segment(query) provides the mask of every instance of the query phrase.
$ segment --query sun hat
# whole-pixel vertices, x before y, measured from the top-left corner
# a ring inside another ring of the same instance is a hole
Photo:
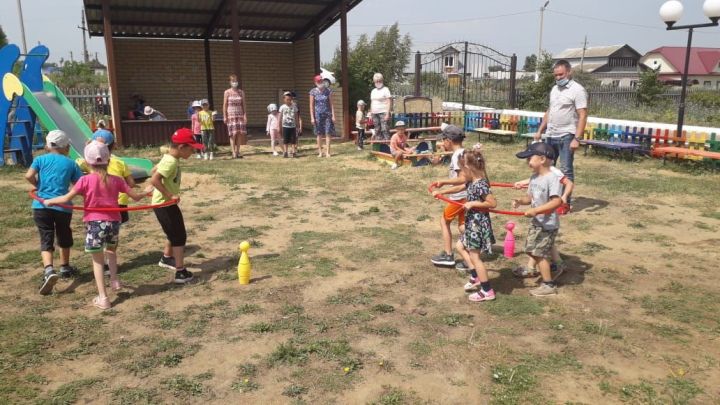
[[[46,143],[49,148],[64,148],[68,146],[70,142],[68,136],[64,131],[60,130],[52,130],[47,134],[46,139]]]
[[[196,107],[201,108],[202,106],[200,101],[199,100],[195,100],[194,102],[193,100],[191,107],[194,108]]]
[[[187,128],[180,128],[174,132],[171,138],[172,143],[176,145],[181,145],[185,144],[199,150],[203,150],[203,145],[195,141],[193,132]]]
[[[404,121],[400,120],[396,122],[395,125],[396,128],[401,127],[405,127],[406,125]]]
[[[552,147],[546,143],[540,142],[536,142],[529,145],[526,150],[523,151],[516,154],[516,158],[525,159],[535,155],[547,157],[548,159],[555,160],[555,153]]]
[[[209,105],[209,103],[208,99],[204,99],[200,100],[200,102],[201,106],[207,104]]]
[[[357,105],[363,105],[363,106],[367,104],[363,101],[365,100],[358,100]]]
[[[148,115],[147,116],[151,115],[156,111],[150,106],[145,106],[144,111],[144,115]]]
[[[279,110],[276,104],[272,103],[267,106],[267,109],[269,113]]]
[[[108,147],[104,143],[96,141],[92,141],[85,146],[84,153],[84,158],[87,163],[92,166],[99,165],[107,165],[109,161],[110,157],[110,153]]]

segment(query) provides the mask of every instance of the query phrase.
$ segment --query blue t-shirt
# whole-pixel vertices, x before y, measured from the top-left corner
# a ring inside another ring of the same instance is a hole
[[[64,195],[68,193],[70,184],[77,182],[83,174],[78,166],[74,161],[63,155],[55,153],[48,153],[37,157],[33,161],[31,166],[38,174],[38,178],[37,195],[43,199],[47,199]],[[47,207],[36,200],[32,200],[32,209],[53,209],[64,212],[71,212],[71,210],[55,206],[51,207]]]
[[[95,140],[99,138],[99,137],[103,139],[104,140],[106,145],[110,145],[114,140],[114,136],[112,132],[106,129],[98,128],[92,135],[92,139]]]

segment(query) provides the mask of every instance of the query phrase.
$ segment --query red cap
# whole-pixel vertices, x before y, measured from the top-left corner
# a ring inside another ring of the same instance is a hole
[[[317,83],[322,82],[323,80],[322,76],[321,75],[318,75],[314,76],[314,82]]]
[[[186,144],[196,149],[201,150],[203,149],[203,145],[196,142],[194,138],[191,130],[187,128],[180,128],[174,132],[171,138],[172,143],[178,145]]]

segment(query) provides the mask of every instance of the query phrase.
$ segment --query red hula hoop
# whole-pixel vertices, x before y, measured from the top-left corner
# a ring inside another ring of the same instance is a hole
[[[90,207],[86,208],[78,206],[63,204],[58,204],[54,205],[62,208],[80,211],[103,212],[122,212],[137,211],[165,207],[177,204],[179,202],[179,198],[177,199],[173,199],[163,203],[154,205],[148,205],[128,207],[123,208],[119,207],[115,208],[102,207],[94,208]],[[38,201],[44,205],[44,200],[36,195],[36,190],[30,190],[28,194],[33,199]]]
[[[494,213],[503,215],[518,216],[525,216],[524,212],[514,211],[509,211],[490,209],[483,209],[478,211]],[[456,206],[464,207],[464,204],[454,200],[452,200],[441,194],[437,194],[435,198]],[[510,183],[491,183],[490,182],[491,186],[500,187],[514,187],[514,185]],[[433,184],[429,184],[428,191],[431,192],[435,188]]]

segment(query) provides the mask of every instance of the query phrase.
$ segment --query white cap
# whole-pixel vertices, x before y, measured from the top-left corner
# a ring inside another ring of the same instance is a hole
[[[276,104],[272,103],[267,106],[268,113],[269,112],[273,112],[278,110],[278,108]]]
[[[367,104],[363,101],[365,100],[358,100],[357,105],[365,105]]]
[[[406,125],[404,121],[400,120],[396,122],[395,125],[396,129],[398,127],[405,127]]]
[[[195,100],[194,102],[193,100],[191,107],[193,108],[197,107],[200,108],[202,106],[200,101],[199,100]]]
[[[70,142],[68,137],[64,131],[60,130],[52,130],[47,134],[46,139],[46,143],[49,148],[64,148],[68,146]]]
[[[207,104],[209,104],[209,101],[207,99],[204,99],[200,100],[200,102],[201,106]]]

